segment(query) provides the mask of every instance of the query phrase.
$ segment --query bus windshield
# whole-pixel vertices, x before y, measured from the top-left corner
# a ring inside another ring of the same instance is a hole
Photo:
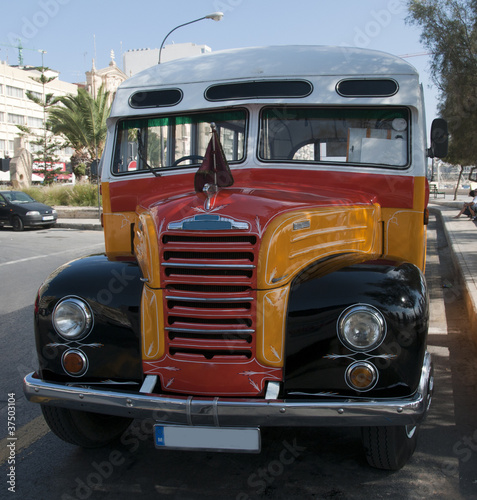
[[[361,108],[273,107],[262,110],[259,155],[261,160],[274,162],[372,164],[396,167],[406,167],[408,163],[409,125],[409,111],[405,108]]]
[[[215,123],[224,152],[229,162],[238,162],[244,160],[245,150],[245,134],[247,119],[247,112],[242,110],[226,111],[191,114],[178,116],[164,116],[123,120],[118,123],[115,153],[113,163],[113,173],[118,174],[140,172],[151,170],[199,165],[203,159],[211,134],[211,123]]]

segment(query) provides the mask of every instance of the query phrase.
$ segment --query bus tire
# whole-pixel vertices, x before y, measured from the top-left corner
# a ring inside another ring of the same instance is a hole
[[[361,429],[362,433],[362,440],[367,460],[369,465],[375,468],[389,470],[398,470],[403,467],[413,454],[416,447],[418,434],[418,426],[379,426],[377,427],[364,427]]]
[[[67,442],[85,448],[96,448],[101,447],[119,438],[128,427],[133,420],[129,418],[105,415],[51,406],[41,405],[43,415],[49,427],[55,435]]]

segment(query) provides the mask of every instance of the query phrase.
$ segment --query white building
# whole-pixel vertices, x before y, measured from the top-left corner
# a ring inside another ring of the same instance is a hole
[[[129,50],[123,54],[123,61],[124,73],[129,77],[139,72],[158,64],[159,56],[159,49],[148,49],[143,49]],[[161,63],[166,62],[171,60],[194,56],[211,52],[211,48],[206,45],[197,45],[193,43],[183,43],[166,45],[162,48],[161,58]]]
[[[23,125],[29,127],[33,133],[40,134],[43,130],[43,109],[28,98],[25,92],[29,91],[41,98],[43,90],[42,85],[32,79],[40,76],[40,72],[34,67],[9,66],[5,61],[0,61],[0,158],[12,158],[14,154],[14,140],[20,132],[16,125]],[[113,52],[111,52],[111,61],[108,67],[101,69],[95,69],[94,62],[91,71],[87,72],[85,87],[95,97],[101,85],[110,92],[112,97],[120,83],[130,76],[157,64],[159,57],[159,49],[138,49],[126,51],[123,55],[124,72],[116,65]],[[191,43],[165,45],[162,50],[161,62],[193,56],[211,52],[211,48],[206,45],[199,45]],[[77,85],[61,81],[58,77],[59,73],[50,69],[45,75],[57,77],[46,85],[45,92],[59,96],[77,93]],[[70,147],[58,153],[61,162],[69,163],[73,151]],[[26,138],[25,144],[28,149],[34,154],[36,147],[29,142],[34,138]]]
[[[14,157],[14,140],[20,132],[16,125],[23,125],[28,127],[35,133],[40,134],[43,130],[44,121],[43,108],[27,98],[26,92],[29,91],[41,99],[43,91],[43,86],[31,78],[40,77],[41,73],[34,67],[21,67],[9,66],[5,61],[0,61],[0,158]],[[59,96],[77,93],[77,85],[58,80],[59,73],[48,69],[46,76],[55,76],[56,78],[45,86],[45,92]],[[61,161],[68,162],[73,152],[70,148],[59,152]],[[26,138],[26,145],[33,154],[36,150],[34,145],[28,144],[30,138]]]
[[[101,86],[105,90],[110,92],[110,102],[111,102],[118,87],[127,77],[125,73],[116,65],[114,54],[114,51],[111,51],[111,60],[108,67],[101,69],[96,69],[94,59],[93,62],[91,71],[86,72],[86,90],[95,98]]]

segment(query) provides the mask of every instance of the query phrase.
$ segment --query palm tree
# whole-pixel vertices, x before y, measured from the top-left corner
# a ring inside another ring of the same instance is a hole
[[[53,106],[49,111],[49,121],[52,131],[57,134],[63,134],[67,139],[76,152],[86,151],[91,160],[97,159],[101,156],[106,137],[106,120],[110,112],[109,95],[110,93],[101,87],[98,92],[96,99],[84,89],[78,89],[77,95],[69,95],[59,98],[60,105]]]

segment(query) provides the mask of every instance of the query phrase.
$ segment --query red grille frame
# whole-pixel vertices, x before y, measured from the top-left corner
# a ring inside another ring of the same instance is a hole
[[[159,375],[161,382],[161,390],[165,392],[212,396],[263,396],[269,380],[282,380],[282,369],[264,366],[256,359],[257,273],[256,269],[259,241],[255,235],[216,231],[212,234],[195,234],[171,231],[160,236],[161,280],[163,287],[163,297],[165,344],[165,354],[160,360],[143,362],[144,373]]]
[[[161,236],[161,280],[164,290],[164,314],[166,337],[166,352],[172,359],[220,362],[247,361],[255,357],[256,281],[256,264],[258,257],[257,238],[253,235],[223,233],[214,231],[214,233],[197,235],[180,232],[167,232]]]

